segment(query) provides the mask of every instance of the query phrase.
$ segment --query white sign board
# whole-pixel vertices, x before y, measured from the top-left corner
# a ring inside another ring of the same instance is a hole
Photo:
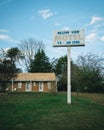
[[[56,47],[61,47],[76,46],[84,46],[84,29],[80,30],[60,30],[62,31],[58,30],[60,31],[54,31],[53,38],[53,46]]]

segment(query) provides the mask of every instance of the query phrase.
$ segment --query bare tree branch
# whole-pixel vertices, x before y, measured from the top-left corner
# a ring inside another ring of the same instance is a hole
[[[30,66],[31,61],[34,60],[34,56],[40,48],[40,50],[43,49],[44,49],[44,45],[41,41],[37,41],[31,38],[28,39],[20,42],[22,43],[18,45],[20,50],[21,51],[23,56],[24,56],[24,59],[20,60],[19,63],[26,71],[28,71]]]

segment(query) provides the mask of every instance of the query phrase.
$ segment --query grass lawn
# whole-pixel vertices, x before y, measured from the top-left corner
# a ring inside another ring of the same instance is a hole
[[[71,105],[67,105],[66,98],[67,98],[66,93],[58,93],[54,95],[47,93],[24,93],[22,94],[11,94],[9,95],[5,94],[1,96],[0,97],[0,130],[104,130],[104,94],[79,94],[78,98],[77,99],[76,93],[72,93],[72,103]]]

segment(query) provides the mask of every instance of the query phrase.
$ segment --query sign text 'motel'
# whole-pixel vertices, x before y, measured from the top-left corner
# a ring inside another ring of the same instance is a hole
[[[72,30],[68,31],[70,30],[66,31],[61,31],[63,30],[59,31],[54,31],[53,41],[53,45],[54,47],[57,46],[55,47],[61,46],[59,47],[63,46],[62,47],[66,46],[64,47],[71,46],[83,46],[84,44],[84,30],[83,29],[81,30]]]

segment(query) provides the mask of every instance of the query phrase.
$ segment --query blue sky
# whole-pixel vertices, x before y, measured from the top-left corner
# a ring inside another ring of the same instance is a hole
[[[45,42],[45,49],[46,53],[50,58],[64,56],[67,52],[67,51],[66,47],[59,48],[54,48],[52,45],[52,34],[54,30],[73,29],[85,29],[85,46],[83,47],[71,47],[71,55],[72,59],[76,59],[78,55],[82,55],[91,52],[95,53],[99,55],[104,55],[104,0],[40,0],[0,0],[0,48],[4,49],[18,46],[19,43],[25,39],[32,38],[36,39],[37,40],[41,40],[44,44]]]

